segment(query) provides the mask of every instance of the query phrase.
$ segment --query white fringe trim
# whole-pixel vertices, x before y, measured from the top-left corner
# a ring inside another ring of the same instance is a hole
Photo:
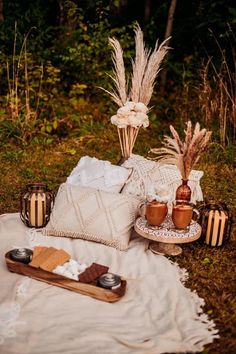
[[[174,261],[169,260],[172,265],[174,266],[177,271],[179,275],[179,278],[183,285],[185,285],[185,282],[188,280],[189,276],[188,272],[185,268],[181,268],[178,264],[177,262],[172,262]]]
[[[200,298],[196,291],[185,287],[186,291],[188,292],[195,310],[195,315],[194,320],[199,321],[203,326],[202,330],[204,334],[203,336],[197,335],[192,338],[188,338],[188,343],[185,344],[189,346],[189,352],[200,352],[204,349],[204,345],[211,343],[215,340],[214,339],[220,338],[219,331],[216,326],[213,320],[211,320],[207,314],[203,312],[203,308],[205,305],[205,300],[202,298]],[[175,268],[178,273],[180,281],[184,286],[189,276],[188,271],[184,268],[180,268],[177,262],[170,261]],[[206,330],[208,333],[208,335],[205,334]]]

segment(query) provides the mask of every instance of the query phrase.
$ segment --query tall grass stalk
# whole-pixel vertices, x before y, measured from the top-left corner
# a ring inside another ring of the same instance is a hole
[[[41,95],[43,72],[43,66],[41,66],[41,74],[39,79],[38,90],[36,94],[36,99],[31,97],[34,91],[30,84],[29,80],[28,63],[27,42],[29,35],[34,28],[34,27],[31,28],[24,38],[19,55],[16,54],[17,36],[17,26],[15,23],[15,31],[12,58],[12,67],[10,67],[8,59],[6,64],[7,72],[8,89],[7,100],[7,106],[8,104],[10,118],[13,124],[20,125],[21,133],[21,138],[24,142],[32,132],[30,131],[37,119],[39,112],[39,102]]]
[[[232,47],[232,54],[231,67],[229,64],[229,60],[226,55],[224,50],[221,47],[217,39],[215,39],[221,55],[221,66],[217,67],[212,58],[209,58],[208,62],[202,69],[200,73],[201,80],[201,84],[199,88],[199,103],[203,113],[204,120],[207,125],[217,123],[219,126],[219,132],[220,142],[224,148],[230,139],[234,143],[236,139],[236,61],[234,49]]]

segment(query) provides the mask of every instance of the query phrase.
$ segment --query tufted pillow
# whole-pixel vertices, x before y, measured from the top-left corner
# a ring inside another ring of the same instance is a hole
[[[131,173],[131,170],[124,168],[124,167],[112,165],[109,161],[100,160],[94,157],[84,156],[79,161],[77,165],[73,170],[67,179],[66,183],[73,185],[90,187],[106,191],[119,193],[127,180]]]
[[[171,199],[174,200],[177,187],[181,184],[181,177],[179,172],[176,166],[168,164],[163,164],[153,161],[147,159],[141,156],[132,154],[122,165],[122,166],[133,170],[133,171],[130,177],[127,181],[121,193],[135,195],[140,197],[145,198],[148,192],[151,188],[151,186],[168,185],[171,193]],[[203,197],[200,185],[200,180],[203,175],[203,171],[192,170],[190,174],[188,183],[190,187],[192,192],[191,197],[191,201],[194,202],[203,200]]]
[[[75,238],[81,238],[87,240],[98,242],[123,250],[128,248],[129,241],[140,201],[137,197],[125,195],[106,192],[89,187],[75,186],[64,183],[60,187],[56,198],[54,207],[50,217],[50,221],[42,231],[44,235],[59,236]]]

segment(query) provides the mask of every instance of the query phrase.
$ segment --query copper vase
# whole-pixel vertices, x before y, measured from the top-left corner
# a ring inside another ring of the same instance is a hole
[[[190,201],[191,199],[191,189],[188,185],[188,180],[186,179],[182,179],[182,184],[177,188],[176,193],[176,200],[181,200]]]

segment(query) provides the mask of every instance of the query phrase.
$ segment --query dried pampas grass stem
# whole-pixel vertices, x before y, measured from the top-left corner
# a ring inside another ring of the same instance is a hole
[[[124,156],[125,155],[124,150],[124,149],[121,133],[121,129],[117,128],[119,139],[121,150],[122,156]]]
[[[149,51],[146,47],[145,49],[145,44],[143,38],[143,33],[138,24],[137,23],[134,30],[135,34],[135,59],[132,63],[133,72],[132,77],[132,84],[130,92],[130,96],[132,101],[137,102],[142,102],[140,98],[142,83],[145,71],[150,53],[150,49]]]
[[[113,76],[109,75],[108,76],[112,79],[114,83],[114,87],[113,91],[109,91],[101,87],[100,88],[109,94],[114,102],[120,107],[124,105],[126,103],[127,99],[126,80],[125,73],[125,69],[123,57],[123,51],[120,44],[118,40],[114,38],[109,38],[109,44],[111,45],[112,49],[112,59],[114,67],[113,72]]]
[[[179,135],[173,126],[170,126],[170,128],[173,138],[166,136],[164,137],[164,141],[163,143],[164,147],[151,149],[151,152],[159,156],[154,159],[164,163],[175,164],[178,168],[183,179],[187,180],[189,176],[192,169],[195,164],[199,159],[202,153],[205,149],[211,137],[212,132],[205,129],[200,129],[199,123],[196,124],[193,133],[192,130],[192,125],[191,121],[188,121],[186,130],[184,131],[185,135],[184,141],[181,141]]]
[[[128,158],[131,154],[136,140],[138,134],[139,128],[135,128],[131,126],[127,126],[123,128],[118,128],[118,133],[121,149],[122,155],[124,158]]]
[[[169,49],[169,47],[165,44],[169,41],[170,37],[169,36],[158,48],[158,41],[157,41],[154,49],[148,60],[146,68],[140,89],[140,101],[144,103],[146,105],[148,105],[151,99],[155,83],[155,80],[157,76],[161,69],[160,66],[163,60]]]
[[[171,37],[169,37],[158,46],[158,40],[156,43],[154,50],[148,49],[145,45],[143,37],[143,33],[138,23],[134,26],[135,38],[135,57],[134,61],[132,60],[132,70],[131,86],[129,90],[126,80],[125,69],[123,57],[123,51],[119,42],[116,38],[109,38],[109,43],[112,49],[113,72],[113,76],[109,75],[114,83],[114,90],[109,91],[101,87],[99,87],[109,94],[114,102],[120,107],[124,105],[130,99],[134,102],[142,102],[147,106],[149,103],[152,95],[156,77],[161,69],[160,67],[163,60],[169,49],[167,43]]]

